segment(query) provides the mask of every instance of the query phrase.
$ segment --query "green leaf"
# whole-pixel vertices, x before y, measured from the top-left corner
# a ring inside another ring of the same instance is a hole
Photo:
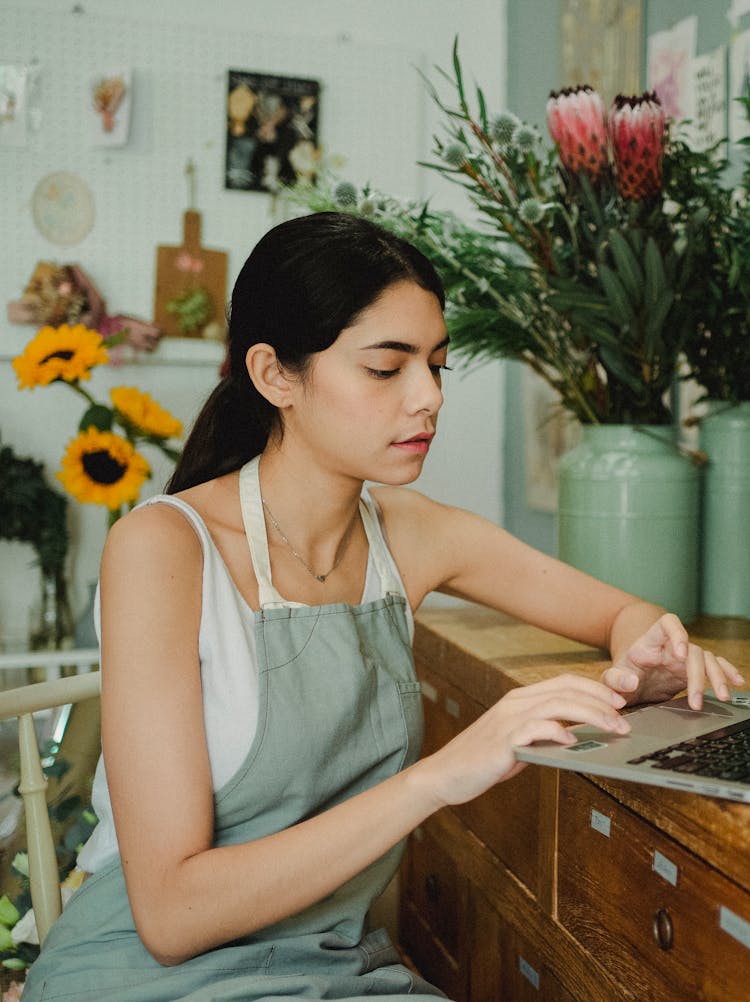
[[[3,894],[0,898],[0,924],[11,929],[18,921],[20,917],[18,910],[10,899],[7,894]]]
[[[585,206],[595,222],[598,229],[602,227],[604,220],[602,210],[595,192],[587,175],[582,171],[578,176],[582,198]]]
[[[622,327],[631,323],[634,318],[634,312],[622,282],[616,273],[604,263],[599,266],[599,278],[608,300],[613,314],[613,318],[618,325]]]
[[[19,971],[23,970],[27,967],[27,963],[20,958],[14,957],[6,958],[1,961],[2,966],[10,970]]]
[[[29,874],[28,855],[26,852],[17,852],[13,859],[11,865],[15,872],[24,877],[28,878]]]
[[[644,275],[639,263],[629,244],[619,231],[615,230],[609,234],[609,245],[617,268],[617,272],[628,295],[633,305],[637,307],[641,302],[643,297]]]
[[[112,427],[113,417],[113,413],[112,409],[101,404],[94,403],[85,412],[79,424],[79,431],[83,431],[92,426],[101,431],[110,431]]]
[[[573,310],[580,311],[587,311],[598,314],[606,313],[608,309],[608,303],[603,297],[593,294],[588,294],[582,290],[578,292],[553,292],[548,295],[547,302],[557,313],[565,314]]]
[[[602,345],[599,349],[598,353],[601,361],[609,372],[613,374],[620,382],[626,385],[637,394],[640,395],[643,391],[643,383],[636,373],[632,372],[624,363],[621,351],[618,349],[612,349],[608,346]]]
[[[0,925],[0,951],[14,950],[14,942],[10,931],[5,925]]]
[[[458,54],[458,36],[455,36],[452,57],[455,77],[455,81],[459,96],[462,108],[466,109],[466,104],[463,86],[462,71]]]
[[[478,86],[476,89],[476,94],[478,106],[478,116],[483,132],[486,134],[488,130],[488,124],[486,104],[483,92]]]
[[[665,289],[655,306],[648,313],[644,329],[644,347],[647,354],[652,354],[654,350],[656,339],[660,337],[665,322],[674,300],[674,293],[669,289]]]
[[[645,281],[644,302],[647,311],[652,311],[660,299],[666,287],[666,278],[664,265],[660,251],[653,237],[649,237],[646,243],[644,258]]]

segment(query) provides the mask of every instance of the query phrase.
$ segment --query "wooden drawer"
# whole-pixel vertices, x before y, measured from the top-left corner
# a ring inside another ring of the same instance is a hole
[[[575,1002],[574,998],[563,986],[543,961],[537,946],[527,939],[508,923],[477,889],[471,890],[470,976],[469,999],[473,1002]]]
[[[540,863],[549,856],[542,843],[551,838],[551,826],[543,825],[542,811],[554,814],[554,801],[542,795],[542,768],[530,766],[514,779],[499,785],[469,803],[451,808],[536,896],[540,893]],[[482,706],[456,687],[420,664],[419,676],[422,683],[425,720],[425,755],[443,746],[484,712]],[[541,879],[548,885],[552,874],[545,873]]]
[[[695,999],[723,1002],[748,998],[750,977],[750,895],[579,775],[560,774],[558,872],[558,921],[637,999],[653,998],[661,1001]]]
[[[401,892],[399,922],[401,946],[424,976],[457,1002],[467,1000],[467,959],[468,881],[430,829],[430,821],[410,835],[401,873]]]

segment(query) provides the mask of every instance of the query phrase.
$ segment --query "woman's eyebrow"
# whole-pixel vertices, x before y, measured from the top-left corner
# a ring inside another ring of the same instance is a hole
[[[420,349],[415,345],[404,342],[392,340],[387,340],[365,346],[360,350],[392,350],[412,355],[418,354]],[[431,354],[447,346],[449,342],[449,337],[447,336],[431,349]]]

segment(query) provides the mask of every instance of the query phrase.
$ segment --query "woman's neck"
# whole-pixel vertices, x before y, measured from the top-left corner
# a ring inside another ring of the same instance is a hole
[[[341,562],[356,533],[362,482],[329,475],[326,471],[303,460],[295,461],[280,448],[268,447],[261,456],[259,463],[259,479],[270,546],[280,551],[286,548],[313,573],[327,575],[334,566]]]

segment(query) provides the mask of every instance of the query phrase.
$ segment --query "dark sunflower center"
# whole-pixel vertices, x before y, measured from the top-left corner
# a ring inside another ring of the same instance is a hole
[[[44,358],[40,364],[44,364],[54,358],[59,358],[68,361],[75,355],[74,351],[70,350],[60,350],[50,354]]]
[[[85,472],[90,479],[100,484],[113,484],[122,478],[127,469],[125,465],[121,464],[106,450],[99,450],[94,452],[85,453],[82,458],[82,464]]]

